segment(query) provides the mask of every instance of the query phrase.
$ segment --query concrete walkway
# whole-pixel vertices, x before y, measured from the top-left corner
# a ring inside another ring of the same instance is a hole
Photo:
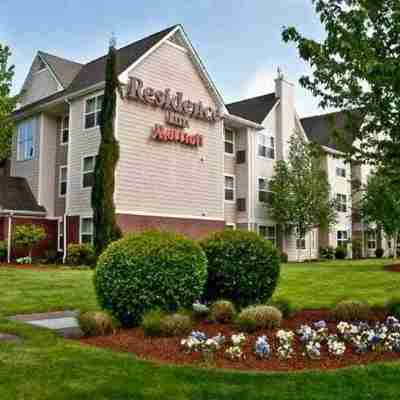
[[[79,327],[78,322],[76,317],[78,313],[74,311],[64,311],[60,312],[56,312],[37,314],[29,314],[17,315],[9,318],[12,320],[22,322],[35,326],[43,327],[54,331],[61,336],[67,338],[78,338],[82,336],[82,332]]]

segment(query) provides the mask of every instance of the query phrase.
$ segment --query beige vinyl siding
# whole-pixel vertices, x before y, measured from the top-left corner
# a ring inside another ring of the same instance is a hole
[[[56,152],[57,130],[57,121],[56,117],[45,114],[41,114],[41,145],[40,143],[41,153],[39,167],[40,174],[39,181],[38,203],[46,208],[48,217],[54,216],[55,183],[56,174],[56,170],[54,167],[56,163]]]
[[[21,107],[46,97],[56,92],[61,89],[58,83],[54,77],[48,69],[38,71],[39,65],[39,59],[37,56],[34,61],[30,70],[23,88],[22,95],[20,101]]]
[[[16,132],[13,137],[12,146],[12,150],[10,172],[10,176],[18,177],[22,177],[26,179],[31,189],[34,196],[38,199],[39,175],[39,168],[40,146],[40,117],[33,117],[36,127],[34,137],[34,156],[32,160],[20,161],[17,160],[17,139],[18,123],[16,127]]]
[[[211,123],[190,118],[188,132],[204,135],[204,147],[195,148],[173,143],[157,142],[150,139],[152,129],[155,123],[165,125],[165,111],[138,102],[125,100],[119,102],[118,117],[118,135],[121,151],[117,172],[116,204],[118,212],[157,214],[176,216],[194,216],[218,219],[223,219],[223,122]],[[145,85],[162,90],[169,87],[172,93],[182,91],[185,99],[189,98],[193,101],[201,101],[206,105],[215,108],[216,106],[187,53],[167,44],[163,44],[132,71],[131,75],[142,79]]]
[[[55,206],[54,204],[55,212],[55,216],[61,216],[65,213],[66,201],[66,197],[59,197],[59,172],[61,166],[67,166],[68,160],[68,145],[61,145],[61,118],[58,118],[57,121],[56,150],[55,173],[55,191],[54,189],[55,197]]]
[[[97,155],[100,142],[100,132],[98,127],[87,130],[84,130],[83,121],[83,115],[86,98],[99,93],[95,93],[90,96],[72,101],[70,105],[70,115],[68,161],[68,179],[66,213],[70,215],[91,215],[92,211],[91,206],[91,188],[82,188],[82,161],[84,157]]]
[[[296,245],[297,239],[296,234],[287,235],[283,240],[285,244],[285,250],[288,255],[288,261],[301,261],[318,258],[319,247],[318,246],[318,229],[314,229],[307,233],[305,237],[306,241],[306,249],[297,249]],[[314,240],[312,239],[314,234]]]

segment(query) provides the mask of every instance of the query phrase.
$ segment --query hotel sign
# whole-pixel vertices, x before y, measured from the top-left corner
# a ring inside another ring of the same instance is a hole
[[[204,106],[201,101],[195,102],[188,99],[183,100],[183,92],[177,92],[173,95],[170,89],[161,90],[157,90],[151,87],[145,87],[143,82],[141,79],[134,77],[130,77],[126,91],[126,98],[138,101],[164,110],[170,112],[182,115],[183,117],[199,119],[213,123],[218,121],[221,117],[219,112],[209,107]]]

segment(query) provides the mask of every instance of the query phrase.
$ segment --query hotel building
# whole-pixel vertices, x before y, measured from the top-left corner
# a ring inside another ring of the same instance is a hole
[[[288,254],[290,260],[317,259],[319,247],[330,245],[335,247],[351,238],[353,229],[351,176],[355,171],[341,159],[342,153],[327,140],[327,128],[323,117],[300,119],[295,108],[294,86],[278,73],[273,93],[229,104],[225,104],[182,26],[177,25],[118,49],[118,72],[125,96],[117,100],[115,133],[120,145],[120,158],[116,172],[115,204],[118,224],[124,232],[153,228],[173,230],[194,237],[200,237],[213,231],[228,228],[256,231]],[[100,141],[99,120],[103,94],[106,56],[82,64],[38,51],[26,78],[19,106],[13,115],[16,125],[11,159],[0,167],[0,240],[7,240],[14,225],[29,222],[44,225],[48,238],[41,248],[53,247],[62,253],[69,243],[92,242],[94,230],[90,200],[95,160]],[[324,166],[334,194],[341,201],[337,225],[328,232],[320,232],[317,228],[299,240],[295,235],[284,235],[269,216],[266,204],[269,194],[268,183],[273,174],[275,162],[287,158],[290,135],[298,135],[321,144],[325,151]]]

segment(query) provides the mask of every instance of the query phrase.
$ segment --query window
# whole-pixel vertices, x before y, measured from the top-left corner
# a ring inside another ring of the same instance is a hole
[[[261,225],[258,227],[259,231],[259,235],[263,237],[267,240],[271,241],[274,246],[276,246],[276,230],[275,226],[265,226]]]
[[[62,221],[58,221],[58,251],[63,251],[64,247],[64,221],[60,220]]]
[[[85,157],[83,160],[83,173],[82,184],[83,188],[88,188],[93,186],[94,180],[94,173],[96,157],[94,156],[88,156],[90,157]]]
[[[233,155],[234,153],[234,131],[233,131],[229,129],[225,129],[224,136],[224,150],[226,154]]]
[[[267,135],[263,134],[259,134],[258,137],[258,156],[267,158],[272,159],[276,158],[275,157],[275,142],[274,137]]]
[[[88,129],[93,128],[99,125],[100,119],[100,115],[102,104],[103,99],[103,95],[93,97],[86,100],[85,109],[84,121],[84,125],[85,129]]]
[[[224,187],[225,195],[225,201],[234,201],[235,197],[235,176],[225,175]]]
[[[61,145],[65,145],[68,144],[69,138],[69,116],[66,116],[61,119],[61,139],[60,141]]]
[[[376,249],[376,231],[374,230],[372,230],[367,232],[367,245],[368,249]]]
[[[82,217],[80,221],[80,242],[81,244],[88,243],[90,243],[89,244],[93,242],[93,219],[90,217]]]
[[[347,247],[348,241],[348,232],[346,231],[337,231],[337,246]]]
[[[59,172],[59,195],[60,197],[64,197],[65,196],[67,192],[67,188],[68,172],[67,166],[61,166]]]
[[[295,232],[297,237],[296,242],[296,248],[299,249],[303,250],[306,249],[306,243],[305,232],[302,232],[299,236],[297,229]]]
[[[25,121],[19,124],[18,128],[17,139],[17,160],[20,161],[32,160],[34,157],[34,139],[35,119],[30,119],[32,120]]]
[[[342,212],[346,212],[347,210],[347,196],[342,194],[337,194],[336,198],[337,200],[337,211]]]
[[[345,178],[346,176],[346,169],[341,167],[336,167],[336,176]]]
[[[262,177],[258,178],[257,188],[258,192],[258,201],[264,203],[269,203],[269,202],[271,198],[272,192],[269,191],[268,186],[268,180],[265,178],[260,178]]]

